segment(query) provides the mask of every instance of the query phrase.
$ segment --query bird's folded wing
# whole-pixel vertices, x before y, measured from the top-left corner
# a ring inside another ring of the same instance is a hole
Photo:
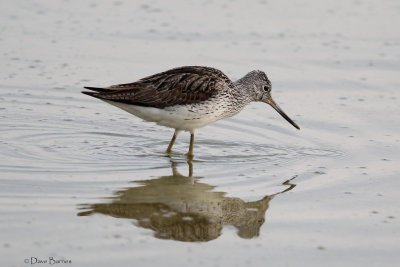
[[[205,101],[213,96],[222,88],[227,87],[231,87],[232,83],[228,77],[220,71],[209,67],[203,67],[191,66],[172,69],[167,71],[149,76],[133,83],[115,85],[103,88],[91,87],[84,87],[97,92],[82,92],[101,99],[129,104],[161,108],[176,105],[191,104],[198,103]]]

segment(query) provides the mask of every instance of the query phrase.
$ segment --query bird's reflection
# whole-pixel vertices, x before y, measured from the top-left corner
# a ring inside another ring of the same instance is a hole
[[[85,216],[98,213],[119,218],[135,219],[137,226],[153,230],[157,238],[192,242],[199,241],[208,241],[218,238],[224,225],[232,225],[238,229],[238,235],[243,238],[252,238],[259,235],[260,228],[265,220],[265,214],[271,200],[276,195],[292,190],[296,186],[290,182],[294,177],[282,183],[288,187],[284,190],[256,201],[246,202],[236,197],[226,197],[224,192],[211,191],[216,187],[199,182],[199,178],[192,177],[193,170],[192,163],[189,161],[189,176],[183,176],[177,170],[177,163],[172,162],[172,175],[149,180],[137,181],[140,186],[130,188],[115,192],[111,203],[87,204],[81,205],[80,209],[85,211],[80,212],[77,216]]]

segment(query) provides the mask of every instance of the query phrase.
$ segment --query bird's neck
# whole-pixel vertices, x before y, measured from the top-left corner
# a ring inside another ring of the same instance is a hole
[[[256,100],[256,96],[254,91],[253,84],[245,75],[244,77],[234,82],[234,87],[233,92],[235,95],[235,99],[237,99],[237,104],[243,107],[243,108],[248,104],[251,102]]]

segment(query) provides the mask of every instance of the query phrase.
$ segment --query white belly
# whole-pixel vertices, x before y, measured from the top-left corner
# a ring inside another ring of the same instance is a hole
[[[156,124],[180,130],[193,132],[195,129],[203,127],[220,119],[234,115],[235,114],[228,114],[223,106],[219,105],[213,101],[208,101],[201,104],[183,105],[168,107],[162,109],[132,105],[110,101],[104,101],[118,107],[144,120],[156,123]]]

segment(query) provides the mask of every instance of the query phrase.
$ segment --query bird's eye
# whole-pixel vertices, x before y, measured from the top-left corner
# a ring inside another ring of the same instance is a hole
[[[268,87],[266,86],[264,86],[263,89],[265,92],[268,92]]]

